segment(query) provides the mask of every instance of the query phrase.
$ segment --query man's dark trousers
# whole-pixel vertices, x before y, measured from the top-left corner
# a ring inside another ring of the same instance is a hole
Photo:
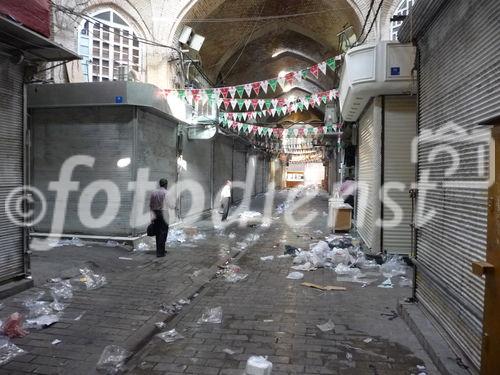
[[[168,232],[169,227],[164,218],[162,210],[154,210],[155,217],[154,222],[155,229],[156,243],[156,253],[157,257],[164,257],[166,252],[165,249]]]
[[[222,221],[225,221],[227,218],[229,212],[230,198],[231,197],[225,197],[227,198],[222,198],[221,202],[222,208]]]

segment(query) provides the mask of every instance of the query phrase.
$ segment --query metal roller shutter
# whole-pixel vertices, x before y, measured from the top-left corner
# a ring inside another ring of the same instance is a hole
[[[359,120],[359,146],[358,187],[357,213],[356,218],[358,232],[368,248],[375,253],[379,252],[380,244],[380,231],[376,226],[376,222],[380,215],[380,203],[379,196],[381,156],[381,131],[380,120],[375,112],[378,107],[374,103],[380,99],[375,98],[367,107]]]
[[[0,121],[0,202],[1,209],[0,214],[0,283],[16,277],[24,275],[24,229],[16,225],[10,221],[4,208],[7,196],[13,189],[23,186],[24,181],[23,172],[23,142],[24,138],[23,121],[23,65],[14,65],[0,58],[0,110],[1,114]]]
[[[263,159],[261,156],[257,156],[255,160],[256,160],[256,164],[255,169],[256,167],[255,174],[255,194],[259,194],[263,192]]]
[[[242,151],[244,145],[238,142],[234,146],[235,148],[233,152],[233,180],[236,181],[245,182],[246,180],[247,163],[246,160],[246,152]],[[236,202],[240,201],[243,197],[244,192],[242,189],[238,189],[234,188],[232,193],[233,195],[233,201]]]
[[[57,196],[55,191],[48,190],[49,182],[58,180],[61,167],[68,158],[77,155],[86,155],[96,158],[93,167],[79,165],[75,167],[72,173],[72,180],[80,182],[79,191],[70,192],[64,224],[63,233],[81,234],[124,235],[131,234],[130,218],[133,194],[128,189],[128,183],[136,178],[131,171],[134,162],[139,167],[150,167],[150,180],[156,180],[158,176],[156,166],[146,162],[154,152],[159,142],[158,133],[152,134],[153,123],[139,129],[138,142],[148,146],[138,153],[138,160],[134,160],[128,167],[117,168],[117,161],[122,158],[129,157],[133,159],[133,141],[134,137],[133,110],[129,108],[84,107],[74,108],[35,109],[31,111],[33,167],[33,184],[43,192],[47,199],[47,213],[42,221],[34,227],[37,232],[51,232]],[[78,207],[80,200],[91,206],[92,217],[100,217],[106,204],[119,207],[117,215],[108,226],[100,228],[85,228],[80,220]],[[120,197],[108,197],[103,191],[92,197],[83,196],[82,192],[90,184],[100,179],[111,180],[120,189]],[[96,142],[96,134],[100,135]]]
[[[500,11],[500,2],[494,0],[484,1],[479,4],[465,0],[446,2],[418,40],[420,58],[419,101],[418,203],[423,213],[435,212],[433,219],[424,225],[417,221],[421,225],[417,233],[417,275],[416,294],[419,301],[432,315],[452,339],[454,344],[478,369],[480,365],[484,287],[484,281],[471,273],[471,261],[486,259],[487,191],[479,182],[485,178],[478,173],[478,167],[488,171],[488,142],[484,136],[456,135],[447,144],[459,152],[460,164],[452,176],[444,176],[451,163],[450,155],[442,152],[431,161],[431,151],[443,142],[435,135],[444,124],[452,124],[453,129],[465,129],[470,132],[483,130],[482,122],[500,115],[500,69],[498,64],[500,43],[497,37],[484,37],[499,35],[500,27],[497,16]],[[472,57],[473,63],[462,64],[464,44],[468,46],[467,55]],[[442,185],[453,180],[472,183],[468,187],[457,184]],[[484,147],[486,154],[484,158],[478,158],[478,147]],[[427,182],[424,178],[427,172],[431,175]],[[425,131],[433,132],[424,136]]]
[[[187,170],[181,173],[183,187],[189,186],[189,181],[195,181],[202,185],[204,196],[204,202],[203,206],[197,205],[192,207],[193,203],[198,201],[200,197],[194,200],[192,194],[187,191],[183,191],[181,195],[181,213],[183,217],[189,212],[190,215],[198,215],[211,208],[212,198],[212,169],[213,165],[212,156],[212,140],[187,140],[184,146],[183,153],[183,157],[187,164]]]
[[[219,198],[218,194],[228,179],[232,179],[233,151],[233,139],[229,137],[221,135],[215,139],[214,148],[214,185],[213,198],[215,203],[213,207],[217,207]]]
[[[415,180],[415,166],[411,161],[411,146],[416,134],[416,102],[415,97],[407,96],[386,96],[384,104],[384,153],[383,184],[385,185],[392,182],[403,183],[406,187],[401,191],[394,189],[387,191],[389,198],[394,201],[395,205],[403,210],[403,220],[396,226],[385,226],[383,230],[383,250],[390,253],[409,254],[411,250],[411,199],[408,192]],[[390,205],[384,202],[383,219],[389,221],[395,217]]]

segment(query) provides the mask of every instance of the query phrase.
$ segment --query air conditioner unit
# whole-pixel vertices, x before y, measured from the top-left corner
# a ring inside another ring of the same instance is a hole
[[[416,51],[414,46],[410,44],[403,44],[391,41],[383,41],[373,45],[363,45],[350,49],[346,54],[341,73],[340,92],[339,100],[342,116],[345,121],[356,121],[364,109],[370,98],[383,95],[393,95],[410,94],[413,86],[413,69]]]

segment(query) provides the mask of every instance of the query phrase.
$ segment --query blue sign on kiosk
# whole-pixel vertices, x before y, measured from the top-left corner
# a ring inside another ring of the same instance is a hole
[[[397,75],[398,77],[400,74],[400,67],[391,67],[391,75],[393,76]]]
[[[115,96],[115,103],[123,103],[123,96]]]

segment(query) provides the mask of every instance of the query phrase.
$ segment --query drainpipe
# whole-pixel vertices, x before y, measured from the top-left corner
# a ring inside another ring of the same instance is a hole
[[[379,194],[383,193],[384,177],[384,172],[385,150],[385,96],[381,96],[381,151],[380,149],[381,154],[381,174],[380,187]],[[380,230],[380,251],[385,254],[384,247],[384,240],[383,242],[384,232],[383,225],[381,225]],[[380,205],[380,218],[383,224],[384,214],[384,204],[381,198]]]
[[[420,97],[421,86],[420,55],[420,51],[417,44],[416,49],[416,65],[415,69],[417,73],[417,91],[416,98],[417,102],[416,125],[417,129],[416,133],[418,138],[420,134],[420,117],[421,109],[419,97]],[[417,247],[418,229],[415,222],[415,212],[412,212],[412,230],[411,229],[412,237],[413,257],[416,261],[418,259],[417,254]],[[417,270],[417,262],[413,262],[414,266],[413,282],[412,297],[413,301],[417,302],[416,292]],[[418,201],[418,189],[416,185],[414,189],[411,190],[412,198],[412,211],[414,204],[416,210],[416,204]],[[415,171],[415,181],[418,182],[418,175],[419,165],[418,154],[417,157]],[[417,148],[417,154],[418,152],[418,146]]]

